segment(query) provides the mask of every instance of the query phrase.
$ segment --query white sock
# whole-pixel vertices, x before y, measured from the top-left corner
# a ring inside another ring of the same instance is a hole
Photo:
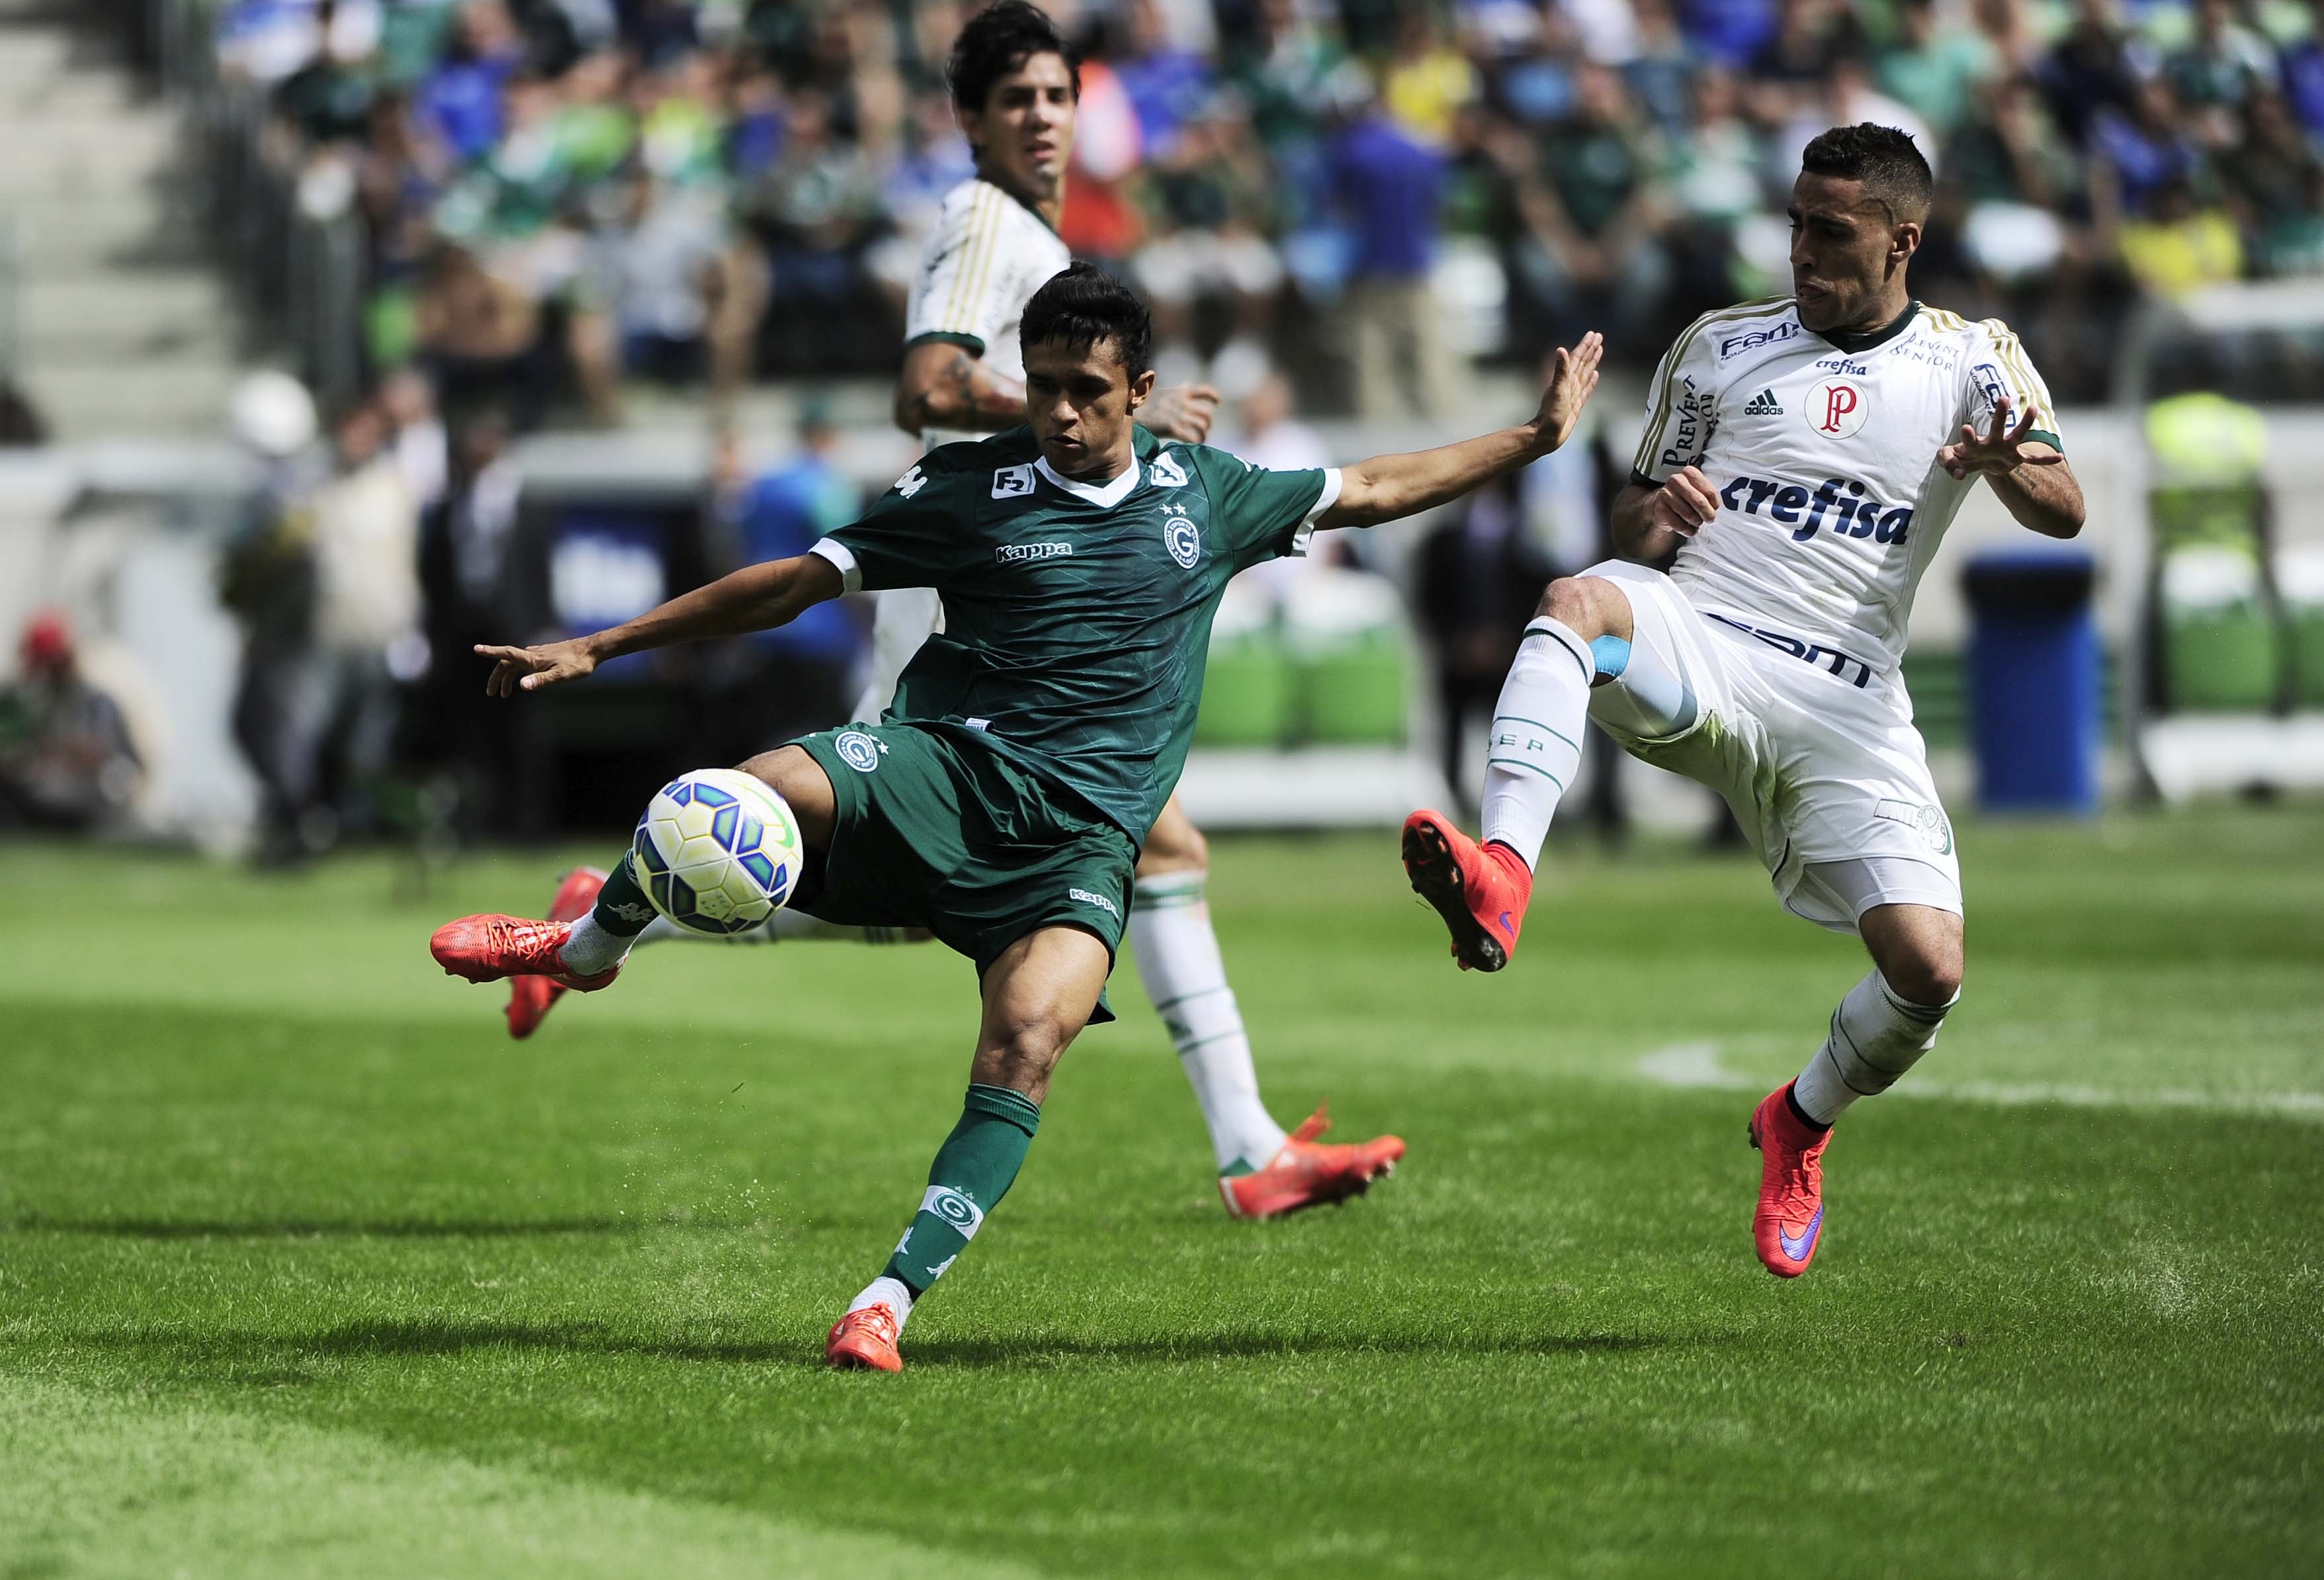
[[[914,1302],[908,1289],[899,1280],[884,1275],[875,1280],[855,1297],[847,1309],[850,1314],[875,1304],[886,1303],[897,1316],[899,1329],[911,1312]]]
[[[1481,803],[1483,838],[1509,845],[1532,868],[1536,864],[1560,798],[1575,778],[1595,665],[1588,644],[1562,622],[1541,615],[1529,624],[1495,707]]]
[[[567,940],[558,954],[567,969],[579,975],[595,975],[622,963],[634,938],[604,929],[596,923],[593,913],[586,913],[572,924]]]
[[[1801,1109],[1820,1124],[1831,1124],[1857,1098],[1882,1093],[1933,1047],[1942,1022],[1960,995],[1939,1006],[1918,1005],[1896,995],[1876,969],[1853,986],[1834,1012],[1826,1041],[1794,1083],[1794,1095]]]
[[[636,938],[640,944],[678,940],[739,945],[759,945],[796,940],[826,940],[882,945],[909,941],[903,928],[835,924],[785,908],[773,913],[765,923],[740,933],[724,936],[695,932],[658,915]]]
[[[1240,1163],[1261,1169],[1280,1150],[1287,1137],[1262,1105],[1244,1023],[1227,977],[1204,894],[1204,873],[1196,870],[1136,880],[1127,928],[1139,970],[1157,1012],[1166,1023],[1210,1132],[1217,1165],[1222,1170]]]

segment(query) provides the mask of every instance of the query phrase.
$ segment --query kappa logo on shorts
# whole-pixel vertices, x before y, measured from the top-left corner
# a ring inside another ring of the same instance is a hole
[[[849,767],[862,773],[872,773],[879,768],[881,756],[889,748],[875,737],[862,731],[850,730],[841,734],[835,738],[835,748],[841,758]]]
[[[1121,915],[1117,904],[1106,896],[1077,887],[1070,887],[1066,897],[1074,901],[1093,906],[1102,910],[1119,920]]]
[[[926,485],[928,480],[921,467],[916,464],[893,485],[894,491],[908,500],[911,498]]]
[[[1166,451],[1157,455],[1150,464],[1150,477],[1156,487],[1182,488],[1188,481],[1188,476],[1173,454]]]
[[[998,469],[993,475],[990,496],[995,500],[1032,494],[1035,487],[1035,469],[1029,463]]]
[[[1164,531],[1166,545],[1173,559],[1184,568],[1193,569],[1200,559],[1202,550],[1199,530],[1192,520],[1188,518],[1183,506],[1172,504],[1165,506]]]
[[[1883,819],[1898,822],[1916,828],[1937,855],[1950,855],[1953,848],[1953,838],[1948,821],[1939,807],[1896,799],[1881,799],[1876,807],[1876,816]]]

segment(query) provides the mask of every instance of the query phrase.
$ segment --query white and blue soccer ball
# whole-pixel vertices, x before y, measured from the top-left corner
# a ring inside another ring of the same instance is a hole
[[[661,915],[688,930],[718,937],[738,933],[761,924],[788,901],[798,878],[805,852],[795,816],[783,799],[757,777],[735,769],[708,769],[686,773],[657,792],[638,822],[630,855],[633,874]]]

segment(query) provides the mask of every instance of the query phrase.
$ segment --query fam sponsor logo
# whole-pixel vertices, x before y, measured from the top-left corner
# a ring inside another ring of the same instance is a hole
[[[993,475],[990,496],[995,500],[1030,495],[1035,490],[1035,469],[1029,463],[999,468]]]
[[[1720,492],[1722,505],[1746,515],[1759,515],[1763,510],[1770,520],[1790,529],[1794,541],[1806,541],[1828,524],[1834,538],[1869,539],[1880,544],[1903,544],[1914,513],[1913,506],[1891,506],[1870,495],[1862,482],[1830,476],[1813,487],[1778,480],[1737,476]]]
[[[1119,920],[1120,917],[1120,912],[1116,903],[1107,896],[1078,887],[1068,887],[1067,897],[1072,901],[1101,909]]]
[[[1074,551],[1074,544],[1065,541],[1042,541],[1003,545],[997,549],[998,563],[1011,564],[1071,556]]]
[[[874,736],[858,729],[842,732],[835,740],[835,748],[844,762],[856,772],[868,774],[879,769],[881,755],[889,749]]]
[[[1937,855],[1950,855],[1953,848],[1953,836],[1947,819],[1939,807],[1895,799],[1881,799],[1876,807],[1876,817],[1915,828]]]
[[[1866,661],[1834,648],[1776,630],[1760,627],[1706,609],[1705,617],[1745,633],[1778,651],[1820,668],[1861,689],[1868,688],[1872,668]]]
[[[1980,363],[1972,367],[1969,375],[1971,383],[1985,400],[1987,411],[1995,410],[2011,399],[2007,383],[1997,364],[1989,361]]]
[[[1827,376],[1812,387],[1801,408],[1804,420],[1820,434],[1831,439],[1847,439],[1861,430],[1869,413],[1864,386],[1838,376]]]
[[[1786,319],[1775,325],[1727,337],[1720,342],[1718,358],[1722,361],[1739,353],[1784,342],[1801,334],[1801,328],[1795,320]]]
[[[1183,568],[1191,569],[1199,562],[1202,551],[1199,530],[1187,514],[1184,506],[1173,504],[1164,506],[1164,532],[1166,546],[1173,560]]]
[[[1150,477],[1155,485],[1160,487],[1174,488],[1185,486],[1188,480],[1187,475],[1172,452],[1165,451],[1157,455],[1150,466]]]

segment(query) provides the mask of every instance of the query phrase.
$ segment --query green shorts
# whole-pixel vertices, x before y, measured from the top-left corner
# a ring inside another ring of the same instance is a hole
[[[825,731],[793,741],[824,769],[835,790],[837,814],[830,849],[793,902],[802,912],[838,925],[921,927],[974,962],[980,975],[1015,942],[1043,928],[1069,925],[1091,933],[1118,954],[1137,859],[1130,837],[1095,814],[1071,809],[1052,788],[968,731],[891,723]],[[1093,1023],[1114,1018],[1102,996]]]

